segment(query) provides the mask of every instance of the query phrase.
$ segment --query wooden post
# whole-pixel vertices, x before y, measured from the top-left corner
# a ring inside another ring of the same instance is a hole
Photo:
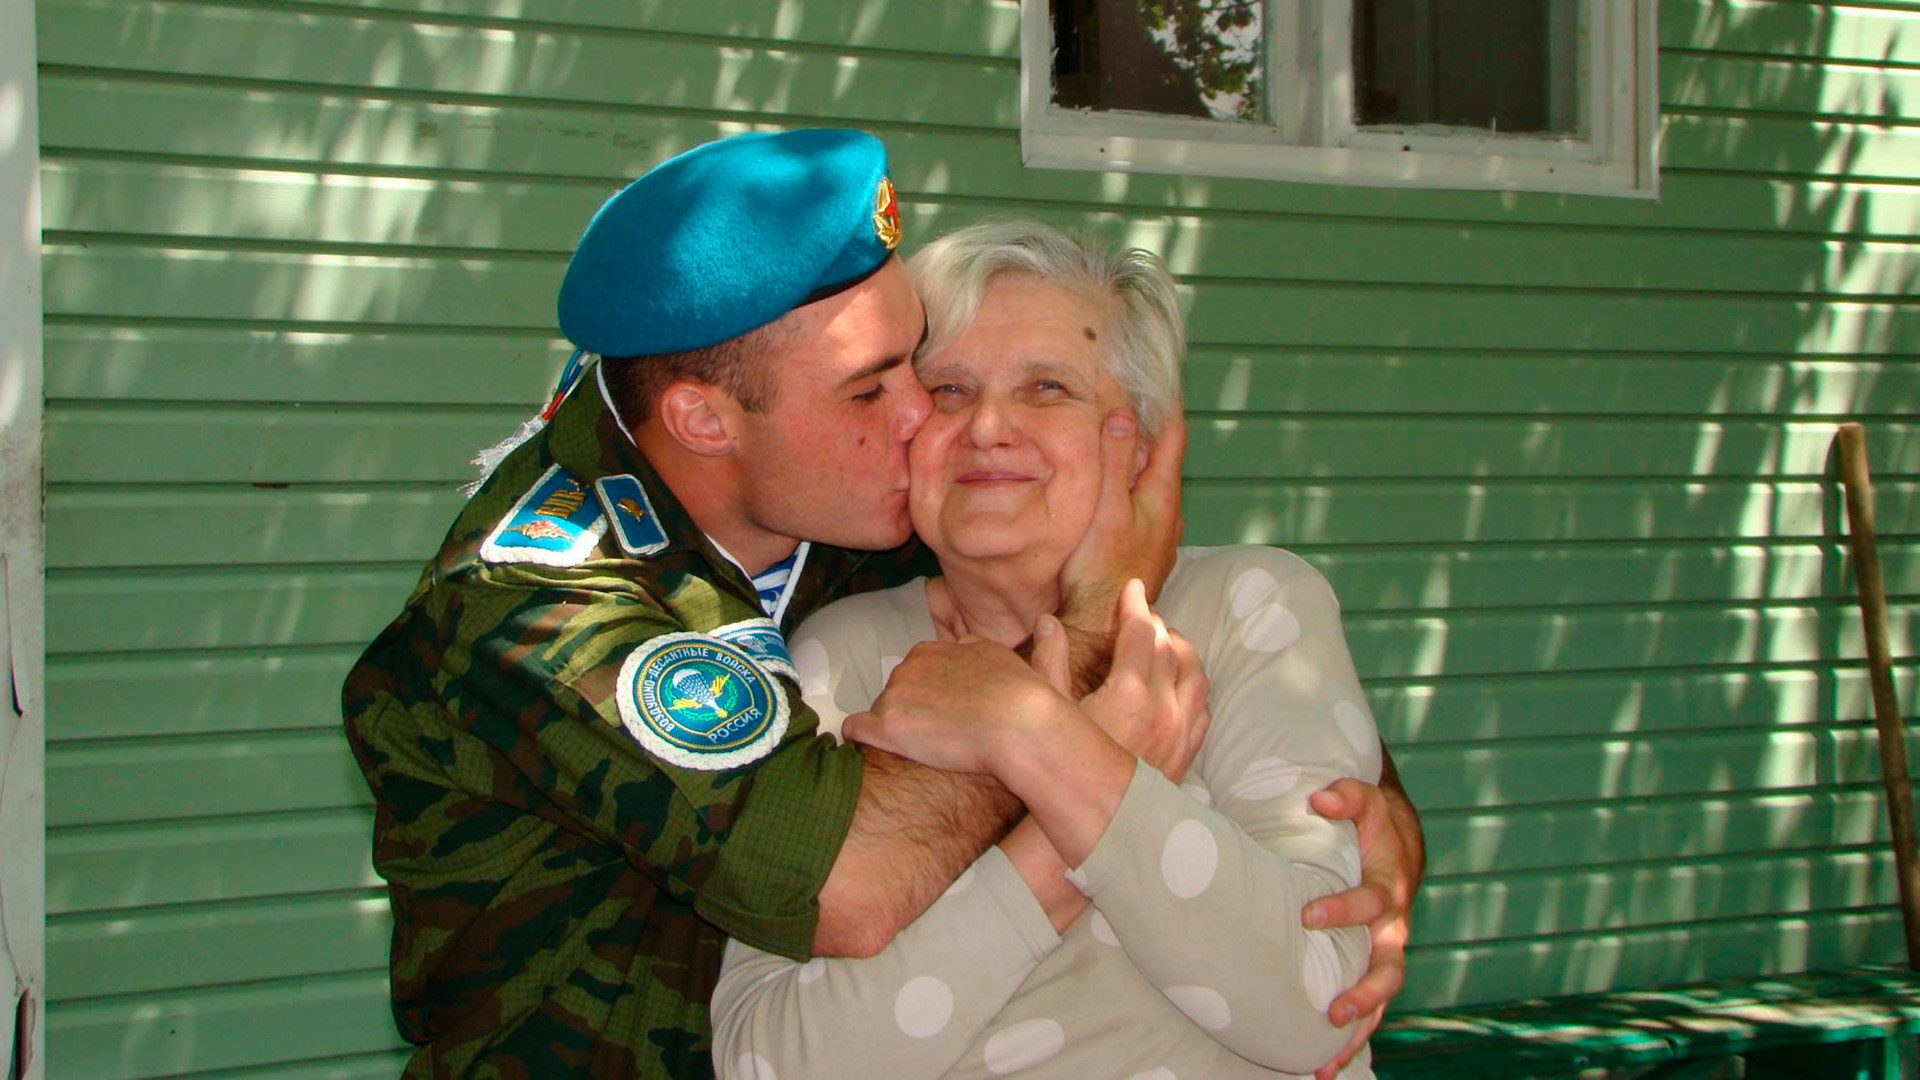
[[[1905,730],[1891,674],[1884,583],[1875,540],[1872,496],[1863,429],[1859,423],[1844,423],[1838,429],[1837,442],[1849,524],[1849,541],[1858,589],[1886,795],[1910,968],[1920,970],[1920,864],[1917,860],[1914,811],[1905,742]]]

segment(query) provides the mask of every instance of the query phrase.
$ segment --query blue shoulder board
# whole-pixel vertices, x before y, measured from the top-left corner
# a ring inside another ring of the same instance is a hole
[[[513,507],[480,547],[480,558],[492,562],[531,562],[554,566],[572,566],[584,560],[605,533],[606,519],[575,476],[554,464]]]
[[[615,535],[622,549],[631,556],[646,556],[656,554],[670,545],[644,488],[633,475],[617,474],[604,477],[595,482],[596,491],[607,515],[614,524]]]
[[[713,636],[739,647],[767,669],[798,680],[798,673],[789,653],[782,633],[770,618],[754,618],[729,624],[708,632]]]

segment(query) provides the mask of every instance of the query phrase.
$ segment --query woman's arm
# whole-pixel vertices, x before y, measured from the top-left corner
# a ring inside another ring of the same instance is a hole
[[[937,901],[875,957],[863,959],[815,959],[802,965],[730,940],[711,1006],[714,1063],[721,1080],[769,1075],[753,1068],[763,1062],[777,1076],[935,1078],[947,1073],[1060,939],[1013,864],[997,849],[990,849]]]
[[[1075,874],[1138,968],[1210,1036],[1249,1060],[1288,1072],[1309,1073],[1342,1047],[1347,1033],[1328,1022],[1327,1005],[1366,968],[1368,945],[1365,930],[1307,931],[1299,923],[1302,904],[1358,882],[1359,862],[1352,826],[1320,817],[1306,804],[1309,795],[1343,776],[1377,778],[1379,746],[1348,656],[1332,591],[1311,568],[1281,551],[1247,548],[1213,554],[1163,597],[1170,623],[1191,626],[1204,645],[1214,719],[1205,743],[1184,789],[1142,766],[1107,832]]]
[[[721,1078],[768,1075],[819,1076],[939,1077],[949,1069],[1059,940],[1055,928],[1071,921],[1057,897],[1042,906],[1047,875],[1058,881],[1058,864],[1048,865],[1051,847],[1034,843],[1033,826],[1024,825],[977,859],[938,900],[875,955],[864,959],[816,959],[801,964],[731,941],[711,1004],[714,1065]],[[880,691],[883,657],[907,652],[912,636],[875,597],[828,607],[794,634],[793,648],[806,701],[819,713],[822,732],[837,734],[848,712],[864,708]]]

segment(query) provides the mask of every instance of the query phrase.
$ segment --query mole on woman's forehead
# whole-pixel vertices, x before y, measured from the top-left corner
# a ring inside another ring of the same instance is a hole
[[[1088,341],[1098,341],[1098,336],[1095,330],[1090,326],[1083,326],[1083,334]]]

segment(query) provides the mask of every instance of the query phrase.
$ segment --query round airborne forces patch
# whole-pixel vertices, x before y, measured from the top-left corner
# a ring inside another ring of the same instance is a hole
[[[634,651],[622,665],[616,691],[623,724],[642,747],[659,759],[688,768],[717,771],[748,764],[768,754],[786,733],[789,717],[788,704],[780,687],[743,649],[731,643],[698,633],[677,633],[658,636]]]

